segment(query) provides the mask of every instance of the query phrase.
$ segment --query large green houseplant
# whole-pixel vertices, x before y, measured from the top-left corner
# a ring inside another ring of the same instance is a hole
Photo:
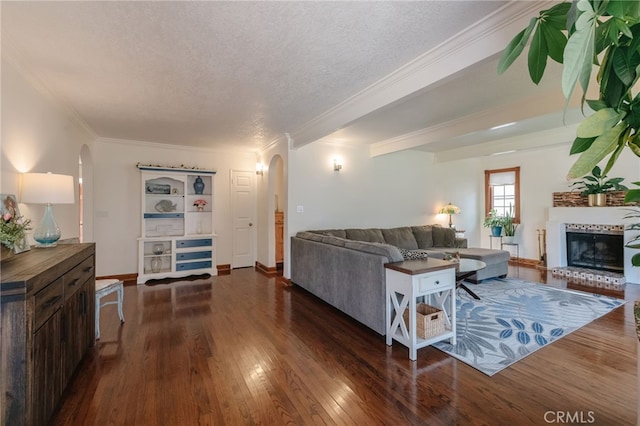
[[[580,154],[568,173],[568,177],[572,179],[586,175],[603,160],[609,157],[602,173],[607,174],[626,146],[636,155],[640,157],[640,142],[637,138],[640,127],[640,97],[632,90],[640,75],[640,0],[575,0],[571,2],[563,2],[541,12],[537,18],[532,18],[528,26],[514,37],[503,53],[498,66],[498,72],[503,73],[522,52],[531,37],[528,55],[528,69],[532,81],[538,84],[544,73],[548,57],[563,64],[562,85],[563,94],[569,102],[579,82],[582,92],[582,108],[586,104],[595,112],[586,118],[578,127],[577,134],[570,151],[571,155]],[[593,70],[598,68],[597,81],[599,88],[599,99],[585,100],[586,93]],[[627,201],[640,201],[640,189],[627,191]]]

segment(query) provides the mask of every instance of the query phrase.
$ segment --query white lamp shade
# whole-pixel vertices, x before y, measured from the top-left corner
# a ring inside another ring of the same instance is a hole
[[[21,202],[25,203],[44,204],[74,204],[74,183],[73,176],[63,175],[48,173],[25,173],[22,177],[22,183]]]

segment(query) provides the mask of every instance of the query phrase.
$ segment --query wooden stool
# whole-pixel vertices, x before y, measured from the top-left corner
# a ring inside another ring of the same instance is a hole
[[[100,317],[100,308],[107,305],[114,304],[118,304],[118,314],[122,323],[124,322],[124,318],[122,309],[123,299],[123,282],[116,279],[100,279],[95,282],[96,297],[95,320],[95,338],[100,340],[100,327],[99,323]],[[101,303],[101,299],[114,292],[117,292],[117,301],[110,301]]]

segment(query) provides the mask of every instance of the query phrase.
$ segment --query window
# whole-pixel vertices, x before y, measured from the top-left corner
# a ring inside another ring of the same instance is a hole
[[[513,168],[491,170],[485,170],[485,217],[493,208],[497,211],[499,215],[503,216],[509,211],[514,218],[515,223],[520,223],[520,202],[519,177],[520,167]]]

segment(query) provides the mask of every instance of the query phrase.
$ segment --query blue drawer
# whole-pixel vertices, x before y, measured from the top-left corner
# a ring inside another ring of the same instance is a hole
[[[213,239],[210,238],[206,239],[197,239],[181,240],[177,240],[176,243],[177,248],[201,247],[208,246],[212,246],[212,240]]]
[[[171,218],[182,218],[184,217],[184,213],[144,213],[144,217],[145,219],[158,218],[162,219]]]
[[[194,252],[178,253],[177,256],[177,261],[185,260],[204,259],[211,259],[212,255],[212,251],[202,251],[198,252]]]
[[[211,268],[212,266],[212,262],[210,261],[201,261],[199,262],[194,262],[176,263],[176,270],[179,271],[198,269],[204,269]]]

